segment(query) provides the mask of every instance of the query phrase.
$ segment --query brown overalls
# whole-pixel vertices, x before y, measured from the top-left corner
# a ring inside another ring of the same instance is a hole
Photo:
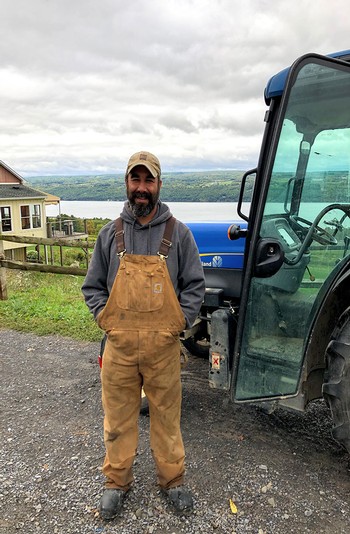
[[[102,384],[102,399],[104,411],[104,437],[106,450],[103,471],[107,478],[106,487],[128,490],[133,480],[132,467],[137,448],[138,436],[138,422],[142,385],[148,398],[150,415],[150,445],[157,469],[158,482],[163,489],[183,484],[185,454],[180,427],[181,403],[180,356],[179,333],[185,328],[185,319],[176,295],[163,255],[134,255],[121,252],[121,231],[119,231],[118,250],[121,263],[106,305],[98,317],[98,325],[108,333],[101,374]]]

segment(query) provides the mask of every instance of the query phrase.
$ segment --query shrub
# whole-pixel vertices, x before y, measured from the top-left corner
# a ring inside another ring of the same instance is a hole
[[[35,250],[29,250],[26,255],[26,258],[28,262],[37,263],[39,260],[39,256],[37,251]]]

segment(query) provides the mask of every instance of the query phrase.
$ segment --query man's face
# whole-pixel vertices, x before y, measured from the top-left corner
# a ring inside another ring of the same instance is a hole
[[[156,206],[159,196],[160,190],[162,183],[158,177],[154,178],[147,168],[141,165],[138,165],[129,173],[126,179],[127,198],[134,214],[137,218],[148,216]]]

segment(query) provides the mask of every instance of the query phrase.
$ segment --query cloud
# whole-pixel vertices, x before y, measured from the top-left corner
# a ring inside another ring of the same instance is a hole
[[[124,169],[129,154],[140,148],[152,150],[161,158],[163,169],[220,168],[240,168],[256,165],[263,129],[264,104],[263,91],[269,77],[294,61],[299,55],[309,52],[327,53],[348,47],[348,24],[346,19],[347,1],[335,0],[330,9],[328,0],[319,0],[316,5],[308,0],[293,3],[283,0],[273,4],[264,0],[237,1],[233,0],[140,0],[49,0],[2,0],[0,90],[1,113],[0,122],[1,159],[24,175],[93,172],[111,172]]]

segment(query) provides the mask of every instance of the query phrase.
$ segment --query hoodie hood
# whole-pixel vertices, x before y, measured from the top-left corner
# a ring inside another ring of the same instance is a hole
[[[140,253],[140,247],[141,243],[146,244],[146,249],[141,253],[154,254],[158,251],[154,251],[154,243],[158,240],[159,244],[162,236],[158,227],[167,221],[172,215],[168,206],[159,200],[157,201],[157,210],[153,219],[144,225],[140,224],[134,214],[127,200],[124,204],[123,210],[120,216],[124,222],[131,226],[124,228],[126,249],[128,253],[134,254]],[[153,247],[152,244],[152,234],[156,233],[156,241],[153,240]]]
[[[155,215],[151,221],[145,225],[141,225],[137,220],[130,206],[129,201],[126,201],[124,204],[123,210],[120,215],[120,216],[125,222],[134,226],[139,229],[144,228],[151,226],[155,226],[166,222],[172,215],[168,206],[164,204],[158,199],[157,206],[157,210]]]

